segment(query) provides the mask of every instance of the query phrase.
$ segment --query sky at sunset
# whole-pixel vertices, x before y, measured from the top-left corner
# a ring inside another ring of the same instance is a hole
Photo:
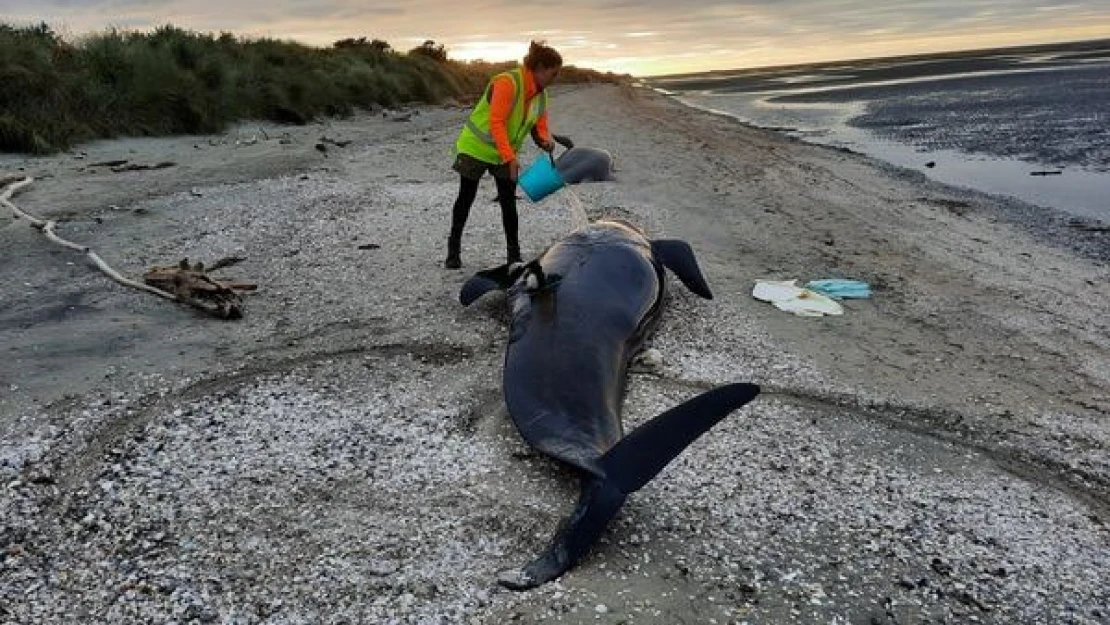
[[[200,32],[230,32],[243,37],[272,37],[325,47],[348,36],[385,40],[398,50],[407,50],[429,39],[446,46],[450,58],[498,61],[522,58],[530,39],[544,39],[561,51],[568,64],[643,76],[673,73],[1103,38],[1110,38],[1110,1],[958,0],[751,0],[565,0],[548,2],[495,0],[272,0],[265,2],[238,0],[0,0],[0,21],[19,25],[43,21],[70,39],[111,27],[145,31],[165,23]]]

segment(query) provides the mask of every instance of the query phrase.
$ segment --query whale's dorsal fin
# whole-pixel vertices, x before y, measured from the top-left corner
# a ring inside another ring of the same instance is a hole
[[[692,249],[685,241],[672,239],[651,240],[651,246],[654,254],[667,268],[671,270],[690,291],[706,299],[712,299],[713,295],[701,272]]]

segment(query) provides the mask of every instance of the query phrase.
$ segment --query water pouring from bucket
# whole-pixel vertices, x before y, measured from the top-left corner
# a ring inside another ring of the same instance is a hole
[[[567,194],[572,214],[572,229],[578,229],[588,225],[588,219],[580,200],[568,187],[557,167],[552,153],[548,153],[535,159],[518,177],[518,184],[532,202],[536,203],[560,189],[567,187]]]

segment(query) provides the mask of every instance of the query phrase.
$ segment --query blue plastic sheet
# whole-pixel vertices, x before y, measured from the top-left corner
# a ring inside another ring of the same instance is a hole
[[[805,287],[834,299],[845,299],[868,298],[872,295],[871,288],[866,282],[844,279],[826,279],[810,281]]]

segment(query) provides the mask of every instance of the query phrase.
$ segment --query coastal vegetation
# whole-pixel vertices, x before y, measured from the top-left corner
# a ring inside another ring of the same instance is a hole
[[[463,62],[449,59],[447,49],[430,40],[408,51],[399,51],[383,40],[362,38],[343,39],[326,48],[267,38],[247,39],[228,33],[200,33],[168,25],[146,32],[114,29],[68,41],[45,23],[31,26],[0,25],[0,151],[44,154],[65,150],[82,141],[120,136],[147,136],[219,132],[238,120],[255,119],[297,124],[328,116],[347,116],[358,110],[418,103],[464,102],[477,96],[491,75],[515,63]],[[559,77],[561,82],[618,82],[625,77],[567,66]]]

